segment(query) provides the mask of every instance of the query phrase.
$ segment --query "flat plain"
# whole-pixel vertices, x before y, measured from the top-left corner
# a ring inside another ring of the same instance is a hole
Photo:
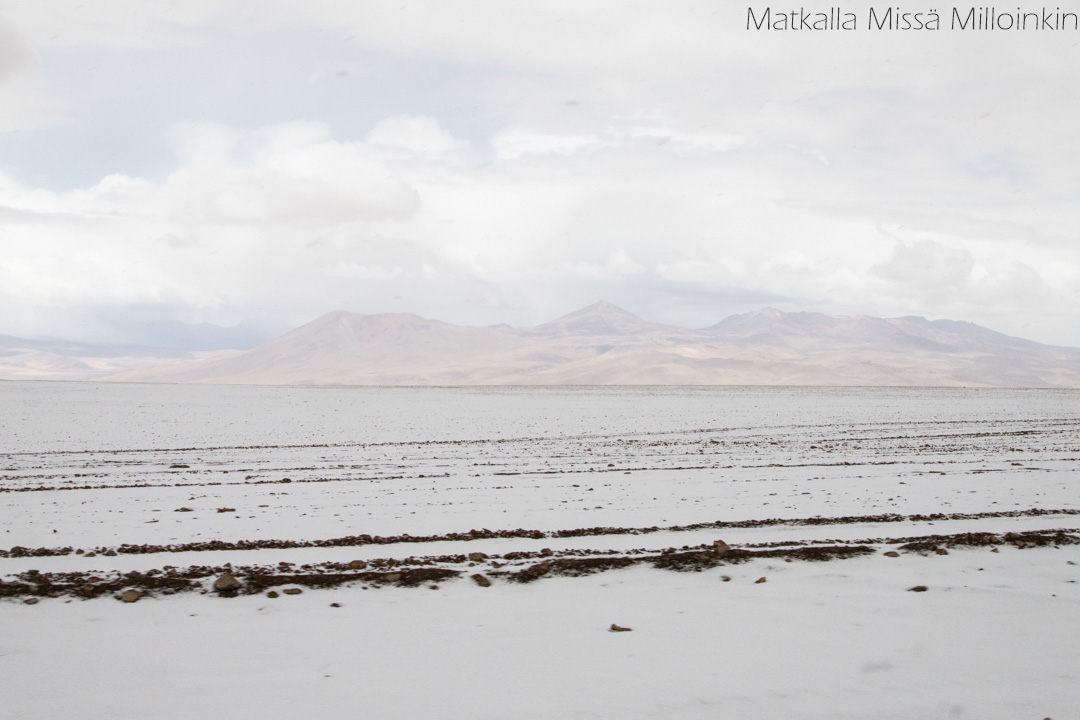
[[[955,718],[1072,718],[1080,704],[1080,542],[1077,470],[1080,459],[1080,391],[886,388],[643,387],[569,388],[319,388],[0,382],[0,676],[5,677],[4,710],[12,717],[188,717],[239,710],[245,717],[514,718]]]

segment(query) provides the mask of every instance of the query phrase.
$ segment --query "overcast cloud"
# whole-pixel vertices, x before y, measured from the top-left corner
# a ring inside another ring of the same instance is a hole
[[[1043,342],[1080,346],[1080,32],[773,32],[746,30],[747,6],[733,3],[496,1],[404,2],[185,0],[173,2],[0,1],[0,334],[139,341],[136,324],[166,319],[229,325],[244,321],[281,331],[329,311],[408,312],[466,324],[538,323],[604,298],[651,320],[698,327],[764,305],[829,313],[964,319]]]

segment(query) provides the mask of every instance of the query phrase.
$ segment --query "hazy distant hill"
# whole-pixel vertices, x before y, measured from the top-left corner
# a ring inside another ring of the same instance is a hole
[[[674,384],[861,385],[1080,387],[1080,349],[1048,346],[1004,335],[969,323],[919,318],[832,317],[816,313],[785,313],[771,308],[729,317],[708,328],[693,330],[649,322],[604,301],[552,321],[528,328],[459,326],[406,314],[365,315],[336,311],[248,351],[213,360],[175,363],[164,367],[110,374],[107,379],[191,383],[440,385],[466,384]]]
[[[178,350],[131,345],[77,343],[57,340],[34,340],[0,335],[0,379],[95,379],[105,374],[141,368],[157,368],[169,364],[218,356],[214,353],[195,353]]]

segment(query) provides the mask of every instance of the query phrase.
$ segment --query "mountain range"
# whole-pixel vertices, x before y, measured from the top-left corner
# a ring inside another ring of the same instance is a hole
[[[55,368],[36,376],[135,382],[348,385],[755,385],[1080,387],[1080,349],[1050,346],[1002,334],[967,322],[921,318],[834,317],[812,312],[787,313],[771,308],[734,316],[697,330],[650,322],[606,302],[597,303],[552,321],[532,327],[461,326],[408,314],[362,314],[334,311],[250,350],[221,352],[205,357],[168,353],[123,356],[127,364],[89,363],[66,346],[59,365],[83,363],[90,366],[65,374]],[[15,372],[18,355],[29,353],[10,337],[0,342],[0,377],[36,377],[32,371]],[[48,348],[33,350],[39,369],[47,364]]]

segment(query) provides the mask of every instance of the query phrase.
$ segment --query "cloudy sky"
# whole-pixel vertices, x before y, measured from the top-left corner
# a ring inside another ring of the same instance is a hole
[[[0,0],[0,334],[139,342],[154,322],[252,323],[269,331],[285,330],[329,311],[410,312],[463,324],[537,324],[603,298],[651,320],[696,327],[767,305],[793,311],[964,319],[1042,342],[1080,346],[1080,32],[867,31],[862,25],[869,3],[843,4],[861,18],[857,32],[748,31],[746,4],[727,2],[540,0],[377,1],[373,0]]]

